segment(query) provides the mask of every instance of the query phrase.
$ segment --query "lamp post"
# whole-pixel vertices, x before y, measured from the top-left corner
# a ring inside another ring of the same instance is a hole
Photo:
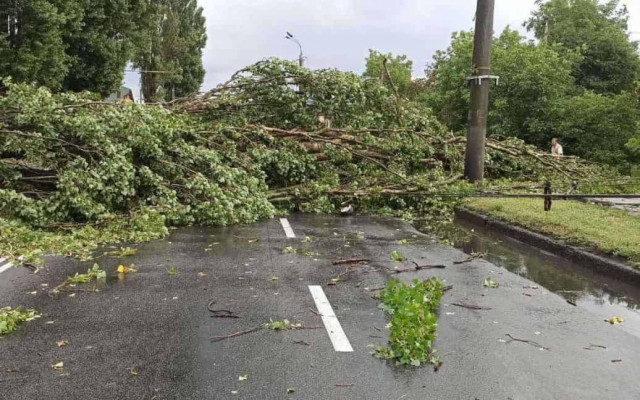
[[[303,67],[304,62],[304,58],[301,44],[300,43],[290,32],[286,32],[286,34],[285,39],[290,40],[297,44],[299,48],[300,51],[298,59],[299,65],[301,67]]]

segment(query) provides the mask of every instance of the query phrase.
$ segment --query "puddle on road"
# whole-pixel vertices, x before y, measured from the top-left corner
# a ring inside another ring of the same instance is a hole
[[[640,338],[640,288],[603,276],[563,258],[511,238],[457,218],[455,222],[438,233],[453,245],[468,254],[475,253],[486,253],[485,259],[489,262],[528,279],[597,315],[600,323],[614,316],[623,317],[625,321],[622,326],[624,330]]]

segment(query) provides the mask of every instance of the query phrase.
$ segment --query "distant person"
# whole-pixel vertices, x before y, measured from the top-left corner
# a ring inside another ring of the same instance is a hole
[[[563,152],[563,148],[556,138],[553,138],[552,141],[552,146],[551,151],[552,155],[559,157],[561,157],[564,155]]]

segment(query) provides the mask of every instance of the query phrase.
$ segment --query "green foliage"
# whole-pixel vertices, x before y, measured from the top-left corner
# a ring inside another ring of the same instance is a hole
[[[76,0],[59,0],[55,1],[39,0],[0,0],[0,19],[3,25],[3,33],[0,37],[0,78],[12,76],[16,81],[29,82],[36,82],[47,86],[54,90],[60,90],[63,86],[64,78],[68,72],[71,58],[66,52],[66,46],[64,42],[64,32],[67,24],[73,24],[79,17],[81,10]]]
[[[415,103],[404,103],[401,110],[402,125],[396,119],[396,100],[391,90],[377,80],[365,79],[355,74],[331,69],[312,71],[302,68],[296,62],[274,59],[268,59],[249,66],[235,73],[227,84],[212,90],[205,95],[205,101],[177,103],[175,110],[207,113],[208,118],[235,124],[244,123],[257,124],[286,129],[298,129],[313,130],[319,127],[318,116],[322,115],[331,120],[333,126],[349,129],[397,128],[401,126],[409,130],[438,131],[443,129],[427,108]]]
[[[366,68],[363,74],[364,77],[377,80],[385,85],[388,89],[392,90],[392,85],[395,86],[399,93],[406,97],[409,94],[412,83],[412,72],[413,62],[404,55],[394,57],[391,53],[385,54],[369,49],[369,55],[366,60]],[[385,59],[387,64],[387,69],[391,78],[392,82],[389,82],[389,78],[386,74],[384,67]]]
[[[583,95],[569,98],[561,103],[555,113],[554,119],[553,136],[558,138],[566,150],[571,154],[587,158],[591,160],[616,166],[622,168],[627,166],[628,155],[625,151],[625,145],[640,133],[639,125],[640,121],[640,104],[636,95],[625,93],[615,96],[605,96],[586,91]]]
[[[87,274],[79,274],[77,273],[73,276],[67,277],[67,284],[80,284],[88,282],[93,280],[106,279],[106,272],[99,268],[98,264],[94,264],[92,268],[88,269]]]
[[[145,102],[155,102],[161,100],[169,100],[197,93],[202,83],[205,73],[202,63],[202,51],[207,41],[205,21],[202,8],[198,6],[198,2],[190,0],[160,0],[150,4],[146,21],[148,32],[136,50],[134,65],[144,71],[165,71],[161,73],[142,72],[142,89]]]
[[[436,335],[437,319],[435,312],[439,306],[440,300],[443,294],[443,284],[437,277],[420,282],[416,279],[409,285],[402,283],[398,280],[394,280],[387,283],[387,288],[380,293],[381,308],[391,316],[390,328],[389,349],[379,348],[373,352],[378,357],[396,359],[397,364],[407,364],[418,366],[426,362],[431,362],[433,352],[432,345]]]
[[[491,278],[489,277],[484,280],[483,285],[484,287],[493,288],[497,288],[499,287],[499,283],[495,281]]]
[[[177,269],[173,266],[171,266],[167,269],[168,275],[173,276],[177,275]]]
[[[559,100],[563,99],[572,88],[573,80],[570,75],[574,64],[580,58],[577,54],[568,52],[560,53],[557,47],[546,45],[537,45],[524,39],[518,32],[507,28],[494,40],[492,54],[492,74],[500,76],[500,84],[493,87],[490,99],[489,132],[497,136],[516,136],[538,145],[546,145],[547,138],[546,133],[550,130],[551,120],[548,116]],[[456,131],[466,129],[469,106],[469,89],[466,79],[473,74],[471,70],[473,42],[473,32],[458,32],[453,35],[452,44],[446,52],[437,52],[427,72],[433,81],[430,90],[423,95],[423,99],[440,117],[442,121]]]
[[[394,250],[390,252],[390,258],[395,262],[401,262],[406,260],[406,257],[401,253],[395,250]]]
[[[24,164],[12,165],[7,174],[3,174],[4,188],[0,189],[0,211],[34,225],[41,225],[45,222],[96,221],[110,214],[120,214],[132,209],[152,207],[163,212],[170,223],[179,224],[193,223],[226,225],[231,223],[248,222],[273,215],[273,207],[266,200],[266,187],[255,168],[241,169],[238,158],[206,145],[207,138],[197,134],[198,123],[172,114],[159,107],[143,107],[128,105],[91,107],[83,96],[70,94],[52,95],[44,89],[35,89],[22,85],[12,85],[8,95],[0,100],[3,135],[0,139],[0,147],[10,154],[17,154]],[[51,195],[28,198],[19,194],[31,180],[23,179],[28,170],[47,175],[51,169],[58,171],[57,176],[39,180],[34,189],[52,191]],[[13,206],[18,203],[22,205],[17,211]],[[19,116],[12,112],[18,106]]]
[[[298,249],[291,246],[288,246],[283,249],[282,254],[296,254]]]
[[[65,77],[64,86],[66,90],[77,91],[87,90],[107,96],[120,88],[122,82],[125,67],[132,56],[146,21],[148,2],[144,0],[115,1],[111,0],[81,0],[76,2],[82,10],[80,16],[72,26],[65,27],[63,38],[66,48],[66,53],[70,56],[69,71]]]
[[[41,316],[35,310],[31,309],[24,310],[19,307],[13,309],[10,307],[0,308],[0,337],[16,330],[21,323],[31,321]]]
[[[142,36],[148,2],[143,0],[116,1],[102,0],[0,0],[0,18],[10,26],[2,31],[10,34],[0,36],[0,78],[12,77],[16,81],[44,85],[55,91],[63,89],[77,91],[88,90],[100,93],[105,96],[114,91],[121,85],[125,65],[131,58],[134,45]]]
[[[640,63],[637,52],[637,43],[629,40],[628,23],[629,14],[626,6],[620,6],[620,0],[551,0],[547,1],[537,0],[538,8],[533,12],[531,17],[525,24],[528,30],[533,31],[539,40],[560,45],[567,49],[580,51],[584,56],[582,62],[576,65],[573,74],[578,85],[598,93],[616,94],[624,90],[631,90],[640,70]]]
[[[165,223],[165,217],[155,210],[146,209],[134,211],[126,216],[119,216],[107,215],[92,224],[76,226],[62,230],[51,230],[38,228],[19,220],[0,218],[0,254],[7,255],[13,258],[14,263],[19,264],[17,257],[21,255],[23,263],[38,266],[42,265],[42,255],[47,254],[72,254],[83,260],[92,259],[92,251],[100,244],[119,242],[125,241],[131,243],[143,242],[164,237],[169,233]]]
[[[265,329],[277,331],[282,331],[298,329],[303,328],[301,323],[292,324],[288,319],[285,319],[281,321],[277,321],[269,320],[271,321],[262,325]]]

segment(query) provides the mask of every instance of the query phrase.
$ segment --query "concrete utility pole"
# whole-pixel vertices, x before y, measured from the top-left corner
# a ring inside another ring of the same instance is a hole
[[[496,0],[478,0],[477,5],[473,57],[473,68],[474,76],[469,78],[471,85],[471,94],[469,123],[465,159],[465,176],[471,183],[480,182],[484,179],[484,167],[485,145],[489,99],[489,95],[491,80],[499,78],[490,75],[491,71],[491,52],[493,32],[494,6]]]

